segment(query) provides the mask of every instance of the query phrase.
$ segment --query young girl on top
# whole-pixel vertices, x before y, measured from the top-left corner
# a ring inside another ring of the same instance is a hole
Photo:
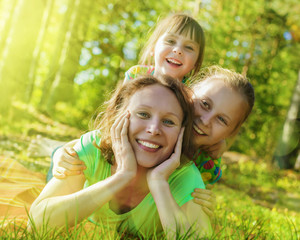
[[[164,19],[159,22],[142,50],[139,65],[131,67],[125,74],[125,82],[133,79],[142,74],[149,74],[153,75],[162,74],[171,76],[179,81],[186,82],[187,79],[199,72],[203,62],[205,46],[205,38],[203,30],[197,21],[191,17],[185,14],[173,14]]]

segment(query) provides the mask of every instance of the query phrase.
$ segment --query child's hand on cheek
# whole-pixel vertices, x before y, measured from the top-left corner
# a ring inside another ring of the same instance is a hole
[[[177,168],[180,166],[180,162],[182,143],[184,130],[184,126],[180,132],[175,146],[174,151],[170,157],[170,158],[162,162],[162,163],[155,167],[149,170],[147,174],[147,177],[148,185],[150,181],[160,180],[167,181],[169,177],[175,170]]]

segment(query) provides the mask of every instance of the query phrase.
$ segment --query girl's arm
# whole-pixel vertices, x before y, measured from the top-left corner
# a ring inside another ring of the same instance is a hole
[[[176,202],[171,192],[168,179],[172,172],[179,166],[180,162],[181,147],[182,141],[183,131],[181,131],[174,152],[169,159],[162,163],[158,166],[148,172],[147,177],[148,185],[157,207],[163,229],[168,239],[174,239],[177,232],[181,235],[185,234],[190,229],[195,231],[196,236],[203,236],[211,233],[211,227],[209,219],[200,206],[190,201],[181,207]]]
[[[216,200],[216,196],[215,195],[212,191],[214,185],[208,184],[206,185],[206,189],[196,188],[192,194],[193,198],[194,196],[193,202],[200,205],[205,213],[205,214],[209,216],[210,220],[212,220],[214,216],[214,212]]]
[[[212,230],[209,217],[205,213],[200,205],[195,203],[191,200],[186,203],[181,207],[177,204],[172,195],[169,185],[167,181],[156,181],[151,188],[151,192],[154,198],[159,214],[162,225],[168,239],[175,239],[176,233],[181,236],[189,231],[195,238],[195,239],[209,235],[211,236]]]

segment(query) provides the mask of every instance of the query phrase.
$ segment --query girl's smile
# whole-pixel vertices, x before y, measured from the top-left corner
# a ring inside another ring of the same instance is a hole
[[[240,94],[225,84],[223,80],[217,79],[210,79],[196,89],[194,89],[194,97],[195,117],[193,125],[193,131],[194,135],[193,140],[193,144],[197,147],[209,144],[214,144],[232,135],[237,126],[240,124],[244,115],[244,111],[243,107],[245,104],[244,100]]]
[[[181,81],[185,75],[194,69],[199,53],[199,44],[187,37],[176,33],[168,32],[160,37],[157,42],[155,46],[154,52],[155,62],[155,72],[158,74],[163,74],[168,75],[177,79]]]

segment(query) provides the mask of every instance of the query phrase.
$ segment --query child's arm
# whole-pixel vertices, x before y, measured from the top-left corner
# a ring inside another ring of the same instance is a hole
[[[214,209],[216,198],[212,191],[213,187],[213,184],[217,182],[221,178],[222,174],[221,165],[221,158],[213,160],[207,153],[202,151],[199,149],[197,154],[193,160],[195,164],[200,172],[203,180],[206,185],[206,189],[195,189],[192,195],[194,198],[194,202],[201,206],[204,212],[212,219],[214,213]]]
[[[183,133],[183,129],[182,129],[173,153],[170,158],[153,168],[148,170],[147,175],[147,182],[151,193],[155,202],[160,219],[162,227],[166,235],[166,239],[173,239],[177,236],[182,236],[188,231],[192,231],[195,238],[202,237],[206,235],[210,235],[212,232],[209,217],[204,212],[202,208],[191,200],[187,201],[183,206],[179,206],[171,192],[171,188],[168,181],[169,177],[172,173],[180,164],[180,157]]]
[[[83,170],[87,168],[86,167],[83,161],[79,160],[79,158],[73,147],[77,142],[79,140],[73,140],[62,147],[56,150],[56,151],[53,156],[53,171],[52,169],[53,176],[59,179],[65,178],[66,176],[77,175],[83,174]]]

